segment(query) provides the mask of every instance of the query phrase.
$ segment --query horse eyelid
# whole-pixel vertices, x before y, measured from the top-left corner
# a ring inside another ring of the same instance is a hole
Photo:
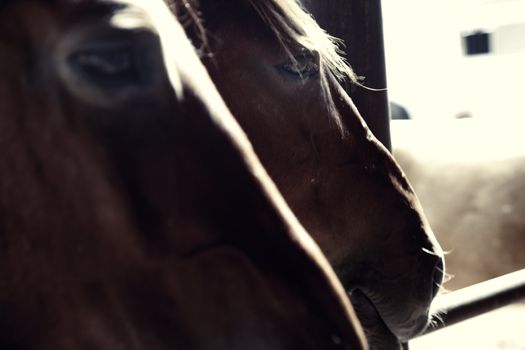
[[[318,57],[313,53],[301,53],[293,58],[288,59],[285,63],[280,64],[276,66],[279,70],[292,76],[299,78],[306,78],[317,75],[319,72],[319,64]]]

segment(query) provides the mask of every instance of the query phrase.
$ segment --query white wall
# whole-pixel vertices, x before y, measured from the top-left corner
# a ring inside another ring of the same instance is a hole
[[[415,119],[446,119],[453,118],[460,113],[467,112],[478,118],[507,118],[520,117],[525,120],[525,103],[521,103],[525,94],[525,49],[525,29],[520,23],[525,23],[525,0],[383,0],[383,11],[389,95],[392,100],[405,105]],[[493,46],[497,51],[490,55],[463,56],[461,34],[478,29],[494,32],[492,39],[496,40]]]

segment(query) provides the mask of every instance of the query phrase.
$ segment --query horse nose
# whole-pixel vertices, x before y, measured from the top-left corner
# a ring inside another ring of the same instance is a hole
[[[440,289],[443,282],[444,274],[444,259],[440,256],[434,268],[433,280],[432,281],[433,285],[432,286],[432,298],[434,298],[438,293]]]

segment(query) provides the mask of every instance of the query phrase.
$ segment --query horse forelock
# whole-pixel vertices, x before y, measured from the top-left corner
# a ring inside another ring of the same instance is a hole
[[[359,79],[356,74],[343,56],[343,40],[331,36],[323,30],[301,4],[299,0],[241,0],[247,2],[257,13],[277,38],[292,60],[294,59],[292,47],[300,46],[319,54],[325,72],[331,74],[340,81],[348,79],[356,83]],[[211,22],[208,18],[203,19],[199,11],[201,0],[165,0],[172,12],[176,14],[179,20],[185,27],[192,26],[198,30],[201,42],[200,44],[204,44],[206,40],[206,33],[205,22]],[[231,7],[231,3],[228,10],[240,9],[240,5]],[[214,10],[224,5],[220,4],[213,7]]]
[[[222,3],[218,4],[214,2],[209,11],[211,16],[225,16],[217,9],[222,9],[226,12],[238,12],[243,10],[243,5],[249,5],[245,8],[254,10],[258,16],[280,43],[292,63],[297,63],[294,53],[300,47],[312,52],[319,56],[321,77],[321,91],[326,104],[338,128],[344,133],[344,129],[332,97],[330,84],[339,84],[346,81],[358,84],[360,79],[355,73],[343,55],[342,48],[344,44],[341,40],[330,35],[320,27],[311,15],[302,5],[299,0],[240,0],[226,5]],[[191,36],[202,55],[206,55],[208,48],[207,34],[206,29],[212,20],[199,12],[201,5],[206,0],[165,0],[179,19],[181,23],[185,24],[186,30],[190,29],[194,32]]]
[[[275,34],[283,46],[288,52],[292,51],[290,45],[300,46],[317,53],[320,57],[325,73],[330,73],[339,80],[346,80],[357,81],[356,75],[344,57],[341,48],[343,44],[342,40],[336,38],[330,35],[318,25],[311,15],[304,8],[298,0],[249,0],[252,6]]]
[[[297,63],[293,53],[293,47],[303,47],[319,55],[321,88],[325,103],[330,115],[343,136],[347,133],[343,125],[341,118],[333,99],[331,86],[335,84],[337,90],[341,90],[341,83],[348,81],[359,85],[359,78],[353,70],[343,55],[343,41],[328,34],[325,30],[321,28],[312,16],[303,6],[299,0],[249,0],[253,7],[276,36],[292,62]]]

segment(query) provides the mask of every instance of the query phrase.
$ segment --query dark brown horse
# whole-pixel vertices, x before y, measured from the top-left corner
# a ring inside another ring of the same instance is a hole
[[[323,249],[358,308],[358,313],[368,332],[371,346],[382,349],[399,347],[399,342],[418,333],[427,325],[429,306],[441,283],[443,267],[441,251],[433,236],[410,185],[394,160],[370,132],[338,80],[345,77],[357,82],[356,75],[341,57],[333,41],[301,7],[297,0],[233,0],[227,1],[205,0],[180,0],[177,4],[182,8],[194,7],[201,17],[188,31],[204,52],[204,62],[221,94],[247,134],[263,164],[301,222]],[[376,309],[386,326],[380,331],[371,328],[379,327],[373,319]],[[191,11],[181,19],[192,18]]]
[[[326,260],[290,212],[255,157],[247,141],[217,93],[179,25],[161,1],[15,0],[0,3],[0,350],[121,349],[361,349],[365,346],[351,308]]]

